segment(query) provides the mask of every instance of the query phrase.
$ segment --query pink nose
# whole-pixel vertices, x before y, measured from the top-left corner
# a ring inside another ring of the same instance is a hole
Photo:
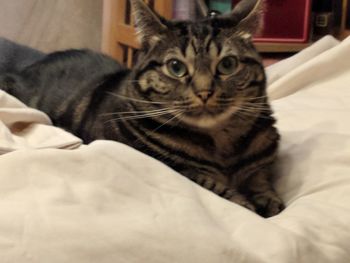
[[[196,93],[197,97],[198,97],[205,103],[207,102],[209,98],[213,95],[213,91],[207,90],[209,91],[200,91]]]

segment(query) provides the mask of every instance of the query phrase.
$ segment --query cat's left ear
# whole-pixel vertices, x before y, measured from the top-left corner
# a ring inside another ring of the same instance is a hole
[[[134,14],[136,23],[137,34],[142,45],[156,43],[161,37],[161,35],[165,33],[168,27],[163,23],[164,19],[161,18],[158,14],[151,10],[151,8],[142,0],[130,0],[131,3],[134,10]]]
[[[261,30],[263,26],[263,17],[264,9],[265,5],[264,0],[241,0],[234,8],[231,13],[231,16],[237,21],[239,21],[237,27],[241,34],[253,35]]]

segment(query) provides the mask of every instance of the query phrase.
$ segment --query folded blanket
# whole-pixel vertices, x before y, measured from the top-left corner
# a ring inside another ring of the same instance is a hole
[[[62,148],[75,148],[81,145],[81,140],[69,133],[62,130],[62,129],[51,126],[51,122],[49,118],[46,114],[35,109],[29,108],[22,103],[20,101],[1,90],[0,91],[0,154],[22,149]]]
[[[271,83],[269,91],[274,99],[273,103],[282,137],[278,171],[277,189],[288,206],[280,215],[265,219],[236,204],[227,201],[196,185],[158,161],[118,142],[99,141],[73,150],[56,149],[66,145],[76,145],[77,139],[56,128],[50,126],[46,116],[41,113],[27,108],[5,93],[0,94],[0,108],[4,113],[0,114],[3,130],[0,145],[19,150],[0,155],[0,262],[18,263],[71,262],[127,263],[146,262],[199,262],[242,263],[263,262],[274,263],[289,262],[346,263],[350,262],[350,155],[350,125],[349,120],[350,106],[350,38],[339,44],[332,39],[324,40],[327,48],[312,46],[307,50],[308,56],[290,59],[269,72]],[[21,129],[23,121],[34,130],[26,132]],[[52,149],[35,149],[37,144]]]

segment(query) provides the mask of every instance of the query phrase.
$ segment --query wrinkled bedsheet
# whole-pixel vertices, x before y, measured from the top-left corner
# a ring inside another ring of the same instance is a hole
[[[271,263],[350,262],[350,42],[350,38],[340,43],[330,37],[326,37],[300,53],[267,69],[269,80],[269,90],[282,138],[277,171],[279,176],[275,186],[288,207],[280,214],[266,220],[242,207],[222,199],[193,183],[156,160],[120,143],[108,141],[97,141],[89,145],[82,145],[80,140],[67,132],[51,126],[48,117],[40,112],[29,108],[0,90],[0,262],[9,263],[29,262],[42,263],[74,262],[123,263],[166,262],[245,263],[266,262]]]

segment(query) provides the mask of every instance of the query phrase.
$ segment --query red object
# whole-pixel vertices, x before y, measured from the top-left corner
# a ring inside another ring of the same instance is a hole
[[[266,42],[299,43],[303,43],[308,42],[309,38],[310,26],[311,4],[311,0],[265,0],[266,6],[266,11],[264,15],[264,27],[261,33],[253,38],[255,42]],[[240,1],[233,0],[233,5]]]

